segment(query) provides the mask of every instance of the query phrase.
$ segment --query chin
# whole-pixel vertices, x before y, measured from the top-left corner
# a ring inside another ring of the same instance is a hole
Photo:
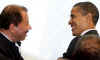
[[[76,35],[73,31],[72,34],[73,36],[77,36]]]
[[[26,39],[24,39],[19,40],[22,41]]]
[[[20,41],[26,40],[25,39],[25,38],[21,38]]]
[[[72,34],[74,37],[75,33],[72,29]]]
[[[74,37],[75,36],[80,36],[78,34],[74,33],[72,33]]]

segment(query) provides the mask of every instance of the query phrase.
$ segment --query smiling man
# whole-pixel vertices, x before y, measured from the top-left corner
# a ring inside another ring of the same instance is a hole
[[[82,41],[79,41],[83,39],[81,38],[87,35],[92,35],[90,34],[98,36],[99,38],[99,36],[95,28],[99,17],[99,13],[97,8],[93,3],[89,2],[80,2],[76,4],[75,4],[72,9],[71,12],[71,18],[69,22],[70,27],[71,25],[72,31],[73,36],[76,36],[71,42],[68,48],[67,53],[66,51],[63,55],[63,58],[61,59],[65,58],[63,59],[71,59],[73,54],[74,54],[75,50],[77,50],[76,45],[80,42]]]
[[[17,5],[10,5],[6,6],[3,10],[0,15],[0,60],[23,60],[22,56],[20,55],[18,47],[14,44],[17,43],[25,39],[27,33],[30,28],[31,30],[31,26],[29,24],[28,20],[27,9],[25,7]]]

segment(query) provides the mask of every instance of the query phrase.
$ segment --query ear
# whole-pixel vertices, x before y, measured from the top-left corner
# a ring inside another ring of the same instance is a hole
[[[14,24],[10,24],[9,28],[10,32],[13,32],[11,33],[15,32],[15,30],[16,26]]]
[[[93,14],[89,13],[85,16],[87,17],[87,21],[90,25],[91,22],[93,25],[93,20],[92,15]]]
[[[92,15],[93,14],[89,13],[86,15],[88,20],[92,20]]]

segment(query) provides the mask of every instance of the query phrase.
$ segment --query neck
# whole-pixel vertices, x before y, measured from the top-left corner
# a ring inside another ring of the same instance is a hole
[[[88,27],[82,30],[82,31],[78,34],[74,36],[78,36],[83,35],[83,32],[87,30],[94,29],[95,29],[95,26],[90,26],[92,27]]]
[[[12,33],[8,30],[0,29],[0,32],[4,34],[7,38],[9,40],[13,42],[17,42],[16,41]]]
[[[96,29],[91,28],[93,29],[88,29],[82,32],[81,35],[81,36],[88,32],[89,31],[94,30]]]

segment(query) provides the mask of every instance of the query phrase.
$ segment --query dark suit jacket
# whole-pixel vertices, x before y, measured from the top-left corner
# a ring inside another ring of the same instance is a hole
[[[81,40],[82,36],[80,38],[80,36],[76,37],[71,41],[71,42],[68,48],[67,53],[66,51],[63,55],[63,58],[69,58],[70,59],[71,58],[73,54],[76,49],[77,42],[79,42]],[[92,34],[99,36],[96,30],[92,30],[90,31],[89,31],[83,35],[84,36]]]
[[[0,33],[0,60],[23,60],[23,59],[20,54],[18,48],[15,44],[15,43],[10,42],[9,40]]]

